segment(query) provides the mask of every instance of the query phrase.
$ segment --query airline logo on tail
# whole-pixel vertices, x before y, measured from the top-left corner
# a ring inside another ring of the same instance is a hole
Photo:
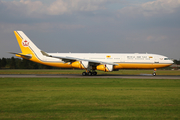
[[[23,40],[22,43],[22,44],[24,47],[28,47],[29,46],[29,42],[27,40]]]

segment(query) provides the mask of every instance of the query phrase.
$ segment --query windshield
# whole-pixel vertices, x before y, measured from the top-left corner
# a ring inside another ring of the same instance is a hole
[[[170,60],[170,58],[164,58],[164,60]]]

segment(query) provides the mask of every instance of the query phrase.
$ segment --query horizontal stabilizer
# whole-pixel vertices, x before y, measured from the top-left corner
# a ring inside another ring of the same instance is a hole
[[[11,54],[19,55],[25,57],[25,58],[29,59],[33,56],[30,54],[26,54],[20,53],[8,52]]]

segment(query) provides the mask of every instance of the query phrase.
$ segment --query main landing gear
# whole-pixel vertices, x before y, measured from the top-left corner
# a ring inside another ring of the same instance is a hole
[[[87,72],[83,72],[82,75],[85,76],[90,76],[95,75],[93,76],[97,75],[97,72],[95,71],[91,71],[93,72],[89,71]]]
[[[156,69],[154,69],[154,71],[152,75],[155,76],[156,76]]]

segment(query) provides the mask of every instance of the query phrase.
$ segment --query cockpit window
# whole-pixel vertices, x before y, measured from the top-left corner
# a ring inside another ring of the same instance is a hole
[[[170,58],[164,58],[164,60],[170,60]]]

